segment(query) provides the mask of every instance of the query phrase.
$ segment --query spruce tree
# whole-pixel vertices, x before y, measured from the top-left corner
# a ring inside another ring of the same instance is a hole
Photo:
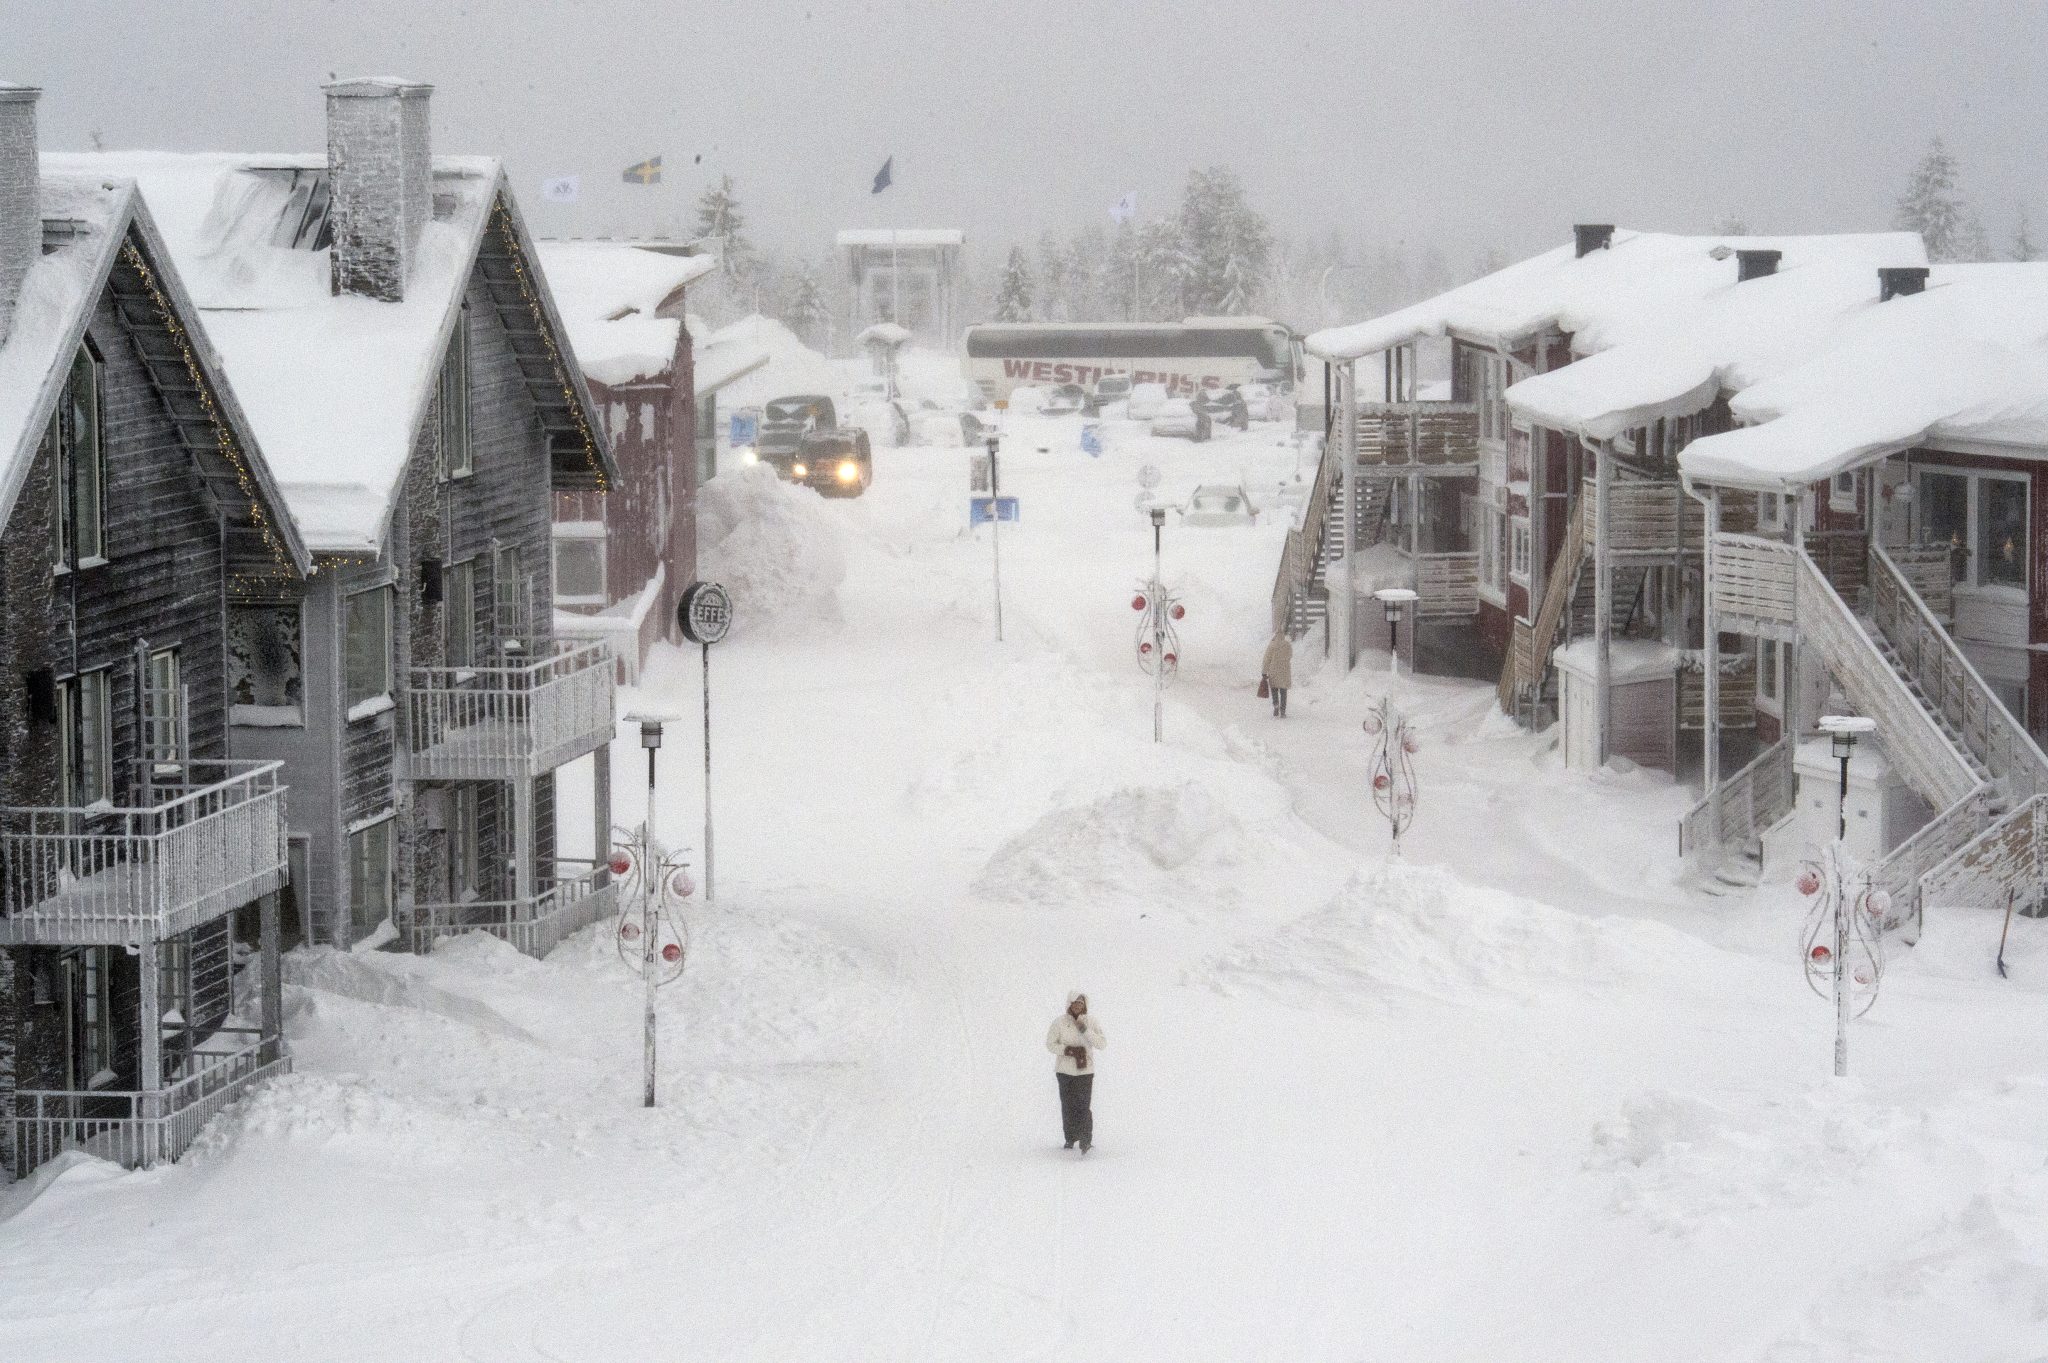
[[[1002,322],[1022,322],[1030,320],[1032,315],[1032,284],[1023,249],[1018,246],[1012,246],[998,289],[995,308],[996,320]]]
[[[2016,226],[2010,249],[2011,258],[2015,261],[2026,262],[2036,259],[2038,255],[2038,249],[2031,239],[2029,215],[2025,204],[2020,204],[2018,210]]]
[[[1961,191],[1959,164],[1937,135],[1911,175],[1906,188],[1898,199],[1895,227],[1920,233],[1931,261],[1941,263],[1983,258],[1982,226],[1969,209]]]
[[[722,175],[717,184],[707,188],[698,200],[697,236],[701,239],[717,240],[722,272],[729,281],[747,272],[753,249],[744,232],[745,218],[729,175]]]

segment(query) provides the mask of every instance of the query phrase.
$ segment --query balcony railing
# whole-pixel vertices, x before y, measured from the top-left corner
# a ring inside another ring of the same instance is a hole
[[[1478,461],[1478,408],[1476,404],[1416,401],[1396,403],[1360,403],[1357,410],[1358,464],[1376,466],[1474,466]]]
[[[503,780],[542,775],[609,742],[614,731],[614,667],[606,644],[555,644],[545,656],[521,665],[461,668],[425,667],[413,669],[408,698],[413,777],[424,780]]]
[[[482,931],[506,941],[529,956],[544,957],[570,935],[616,912],[618,886],[610,881],[606,868],[600,866],[572,878],[557,881],[530,899],[444,904],[417,904],[399,914],[398,929],[403,944],[413,952],[428,953],[439,938]]]
[[[137,944],[181,933],[283,887],[287,873],[287,826],[280,764],[187,761],[170,774],[146,766],[136,779],[135,805],[76,808],[0,807],[0,945]]]
[[[16,1090],[8,1117],[10,1166],[18,1177],[65,1150],[78,1149],[131,1168],[177,1159],[190,1145],[207,1122],[266,1076],[290,1071],[290,1061],[279,1038],[233,1028],[215,1035],[222,1039],[242,1039],[239,1049],[198,1057],[203,1063],[184,1079],[155,1091],[80,1091]]]

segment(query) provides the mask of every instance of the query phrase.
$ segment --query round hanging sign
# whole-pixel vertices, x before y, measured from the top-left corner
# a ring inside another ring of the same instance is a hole
[[[687,588],[677,608],[678,625],[689,642],[706,645],[718,642],[727,634],[732,618],[732,601],[723,587],[715,582],[697,581]]]

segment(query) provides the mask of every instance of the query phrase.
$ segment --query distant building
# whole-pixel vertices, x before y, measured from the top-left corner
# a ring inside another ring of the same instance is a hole
[[[956,229],[904,229],[852,229],[839,231],[836,243],[848,268],[855,295],[852,325],[856,331],[882,321],[908,328],[918,340],[944,348],[956,344],[962,323],[958,308],[964,234]]]

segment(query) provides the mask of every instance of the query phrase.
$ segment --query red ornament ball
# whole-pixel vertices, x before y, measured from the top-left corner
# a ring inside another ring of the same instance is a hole
[[[675,943],[669,943],[663,946],[661,954],[664,961],[670,963],[678,961],[682,955],[682,951],[679,945]]]
[[[1167,652],[1164,656],[1165,663],[1171,666],[1177,664],[1177,655],[1171,652]]]
[[[635,922],[629,919],[622,922],[618,933],[622,939],[629,941],[637,940],[641,933],[641,927]]]
[[[1183,619],[1185,615],[1185,607],[1177,602],[1172,608],[1170,613],[1172,618],[1175,620]]]
[[[1411,736],[1403,738],[1402,743],[1403,751],[1411,755],[1419,752],[1419,742]]]
[[[1832,954],[1830,949],[1824,945],[1817,945],[1812,948],[1810,955],[1815,962],[1825,962],[1831,959]]]
[[[1379,773],[1374,776],[1372,785],[1374,789],[1380,791],[1386,790],[1390,784],[1388,776],[1384,773]]]
[[[694,880],[686,870],[677,870],[670,879],[669,887],[672,894],[679,898],[688,898],[694,893],[695,887]]]
[[[1139,652],[1141,656],[1149,656],[1152,651],[1152,644],[1149,642],[1142,642],[1139,646]]]
[[[1804,896],[1812,896],[1818,893],[1821,885],[1819,874],[1811,870],[1801,872],[1796,882],[1797,889]]]
[[[1141,611],[1145,609],[1147,603],[1144,595],[1138,594],[1133,597],[1132,602],[1132,607],[1134,611]]]
[[[608,860],[608,870],[614,875],[626,875],[632,870],[632,860],[629,854],[623,851],[615,851]]]

